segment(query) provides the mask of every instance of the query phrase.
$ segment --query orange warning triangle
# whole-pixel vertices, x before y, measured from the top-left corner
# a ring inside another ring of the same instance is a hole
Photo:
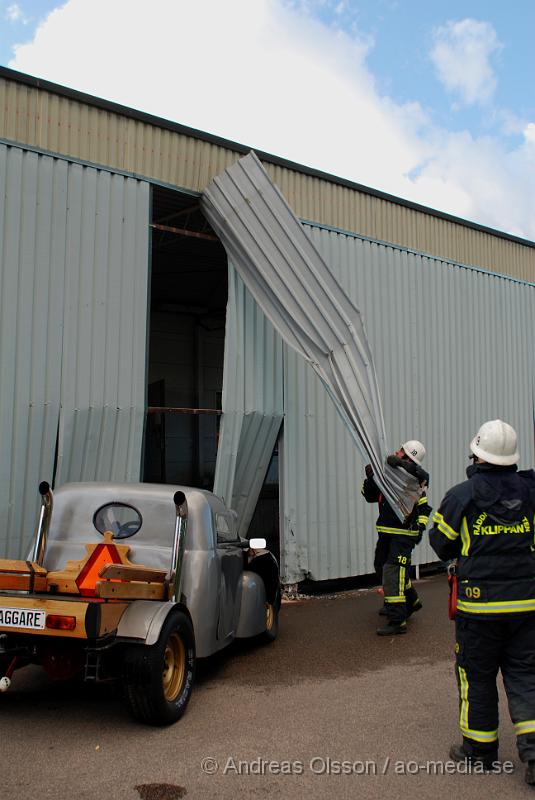
[[[103,543],[97,545],[93,551],[76,579],[76,583],[82,596],[95,596],[96,583],[99,578],[99,574],[102,568],[109,564],[118,564],[123,563],[115,544]]]

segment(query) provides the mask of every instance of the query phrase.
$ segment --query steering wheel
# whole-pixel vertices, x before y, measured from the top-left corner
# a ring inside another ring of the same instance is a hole
[[[140,526],[139,520],[131,520],[120,525],[117,534],[114,535],[114,539],[120,539],[127,538],[135,534],[139,530]]]

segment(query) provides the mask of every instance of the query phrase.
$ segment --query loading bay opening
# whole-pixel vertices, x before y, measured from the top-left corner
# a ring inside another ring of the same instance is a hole
[[[198,197],[154,185],[152,189],[150,294],[148,336],[147,405],[144,450],[143,481],[184,485],[213,490],[222,407],[226,311],[228,294],[228,269],[226,252],[202,213]],[[278,448],[275,448],[260,497],[247,536],[264,536],[273,552],[279,556],[279,487]]]

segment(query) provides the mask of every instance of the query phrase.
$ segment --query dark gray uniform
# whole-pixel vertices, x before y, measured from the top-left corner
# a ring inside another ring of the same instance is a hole
[[[430,533],[431,545],[442,560],[458,559],[458,593],[456,627],[456,671],[460,702],[460,722],[464,751],[472,757],[495,758],[498,750],[498,695],[496,685],[497,672],[501,669],[521,760],[535,760],[535,554],[534,531],[535,499],[535,474],[533,470],[518,472],[516,466],[500,467],[489,464],[474,464],[467,469],[468,480],[449,490],[433,518],[434,525]]]
[[[412,551],[421,538],[426,527],[431,509],[424,492],[407,518],[401,522],[389,503],[383,496],[372,477],[365,479],[361,492],[368,503],[378,502],[379,514],[376,523],[378,538],[375,552],[374,567],[383,586],[385,606],[389,623],[403,624],[419,599],[410,579],[410,571]],[[401,459],[390,455],[389,462],[392,467],[401,466],[414,475],[418,471],[417,477],[423,482],[428,483],[428,474],[408,459]]]

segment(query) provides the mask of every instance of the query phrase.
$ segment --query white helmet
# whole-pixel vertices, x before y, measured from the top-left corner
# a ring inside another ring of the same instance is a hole
[[[425,458],[426,452],[424,445],[420,441],[416,440],[409,440],[403,444],[402,447],[408,457],[414,462],[418,464],[421,464]]]
[[[488,421],[481,425],[476,435],[471,441],[470,446],[472,453],[486,462],[497,465],[507,466],[515,464],[519,461],[519,454],[517,450],[517,434],[513,427],[500,419]]]

